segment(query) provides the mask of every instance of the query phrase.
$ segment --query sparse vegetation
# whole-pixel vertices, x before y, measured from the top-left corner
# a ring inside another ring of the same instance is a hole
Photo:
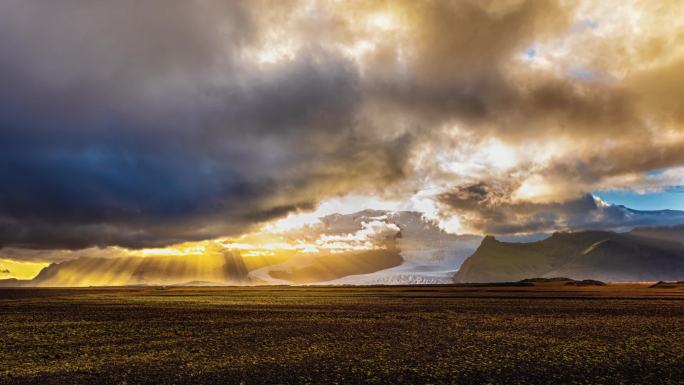
[[[642,285],[571,287],[563,286],[462,286],[297,288],[277,287],[241,288],[122,288],[94,289],[0,289],[0,383],[12,384],[103,383],[385,383],[638,383],[681,384],[684,380],[684,290],[652,288]]]

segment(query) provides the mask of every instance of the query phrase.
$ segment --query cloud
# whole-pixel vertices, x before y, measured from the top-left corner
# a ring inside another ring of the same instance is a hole
[[[557,202],[548,202],[540,203],[516,200],[512,197],[510,192],[496,186],[479,183],[479,184],[460,186],[442,194],[439,200],[448,210],[461,216],[461,223],[471,231],[489,234],[530,234],[572,230],[606,230],[627,231],[639,226],[668,226],[684,223],[684,211],[640,211],[609,204],[591,194],[587,194],[579,198]]]
[[[627,212],[614,213],[595,202],[586,192],[613,188],[668,189],[684,165],[684,117],[677,103],[683,95],[681,38],[684,24],[675,17],[683,10],[679,1],[645,4],[522,1],[357,2],[167,1],[93,1],[63,0],[49,3],[8,0],[0,4],[0,50],[10,53],[0,58],[0,178],[0,248],[75,249],[113,246],[143,248],[242,234],[269,220],[316,208],[322,201],[348,194],[369,195],[389,200],[408,200],[429,190],[442,219],[455,216],[470,229],[497,233],[524,232],[569,226],[621,226],[634,222]],[[652,176],[653,170],[665,170],[662,176]]]
[[[334,250],[363,250],[372,249],[384,246],[388,241],[393,239],[400,231],[399,227],[395,224],[386,222],[381,220],[375,220],[367,222],[361,222],[361,228],[354,233],[340,234],[322,234],[316,241],[316,245],[323,248]]]
[[[20,49],[16,56],[0,62],[0,74],[13,92],[0,93],[0,121],[5,129],[0,133],[3,191],[0,197],[0,245],[42,248],[77,248],[114,245],[140,248],[239,233],[254,224],[298,210],[310,208],[320,196],[342,192],[371,181],[395,179],[401,175],[401,163],[394,154],[408,145],[406,137],[375,140],[355,131],[355,115],[362,97],[358,88],[358,73],[348,60],[319,47],[302,53],[293,61],[265,71],[236,60],[242,45],[254,38],[252,12],[237,2],[226,7],[223,2],[117,3],[96,2],[85,5],[73,0],[57,6],[11,2],[3,4],[1,47]]]

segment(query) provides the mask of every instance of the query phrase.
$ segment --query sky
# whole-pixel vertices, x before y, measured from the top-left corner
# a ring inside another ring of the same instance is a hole
[[[623,229],[636,225],[672,225],[658,216],[637,220],[611,203],[639,210],[684,209],[684,109],[680,108],[684,93],[684,3],[680,1],[467,1],[376,1],[64,0],[48,1],[5,0],[0,3],[0,252],[0,260],[44,263],[83,254],[105,256],[196,242],[254,237],[261,239],[315,223],[324,215],[374,209],[418,211],[450,233],[520,235],[590,228]]]
[[[684,210],[684,191],[673,190],[669,190],[647,193],[637,193],[627,190],[621,190],[619,191],[609,191],[599,192],[594,194],[602,199],[617,205],[621,205],[638,210]]]

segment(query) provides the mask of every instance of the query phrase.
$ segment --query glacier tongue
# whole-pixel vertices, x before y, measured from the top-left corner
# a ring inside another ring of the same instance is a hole
[[[401,265],[371,273],[350,275],[332,280],[317,282],[307,282],[306,284],[355,285],[441,284],[453,283],[453,276],[465,259],[472,255],[481,243],[482,236],[465,234],[461,235],[447,233],[439,227],[438,223],[424,217],[420,212],[406,211],[393,212],[380,210],[364,210],[353,214],[334,214],[321,218],[321,234],[328,236],[341,236],[358,232],[365,224],[373,222],[382,222],[388,225],[396,226],[399,230],[394,240],[399,253],[404,261]],[[285,284],[292,283],[272,276],[271,272],[278,270],[291,270],[291,262],[278,265],[268,266],[250,273],[250,277],[253,281],[268,284]]]
[[[328,285],[397,285],[420,284],[444,284],[453,283],[453,276],[457,271],[446,266],[432,265],[424,265],[414,262],[408,261],[396,267],[367,274],[352,275],[329,281],[319,282],[319,284]]]

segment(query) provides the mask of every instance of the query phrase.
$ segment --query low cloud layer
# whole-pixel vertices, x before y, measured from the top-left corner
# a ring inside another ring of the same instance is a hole
[[[684,115],[678,103],[684,96],[684,23],[680,19],[684,5],[677,1],[651,3],[502,1],[283,2],[241,1],[78,1],[33,2],[9,0],[0,5],[0,155],[0,248],[73,249],[114,246],[140,248],[238,235],[270,220],[309,210],[329,198],[352,193],[399,201],[419,196],[429,200],[433,218],[458,219],[464,232],[527,233],[566,227],[622,228],[636,223],[624,209],[600,205],[588,192],[613,189],[657,191],[681,185],[684,166]]]
[[[556,231],[589,229],[627,231],[635,227],[654,226],[669,226],[684,223],[684,212],[664,210],[660,211],[639,211],[630,209],[623,206],[611,205],[590,194],[582,197],[561,202],[537,203],[524,201],[516,202],[489,186],[481,184],[458,187],[441,195],[441,202],[451,210],[458,213],[472,230],[480,233],[493,234],[541,234]]]

